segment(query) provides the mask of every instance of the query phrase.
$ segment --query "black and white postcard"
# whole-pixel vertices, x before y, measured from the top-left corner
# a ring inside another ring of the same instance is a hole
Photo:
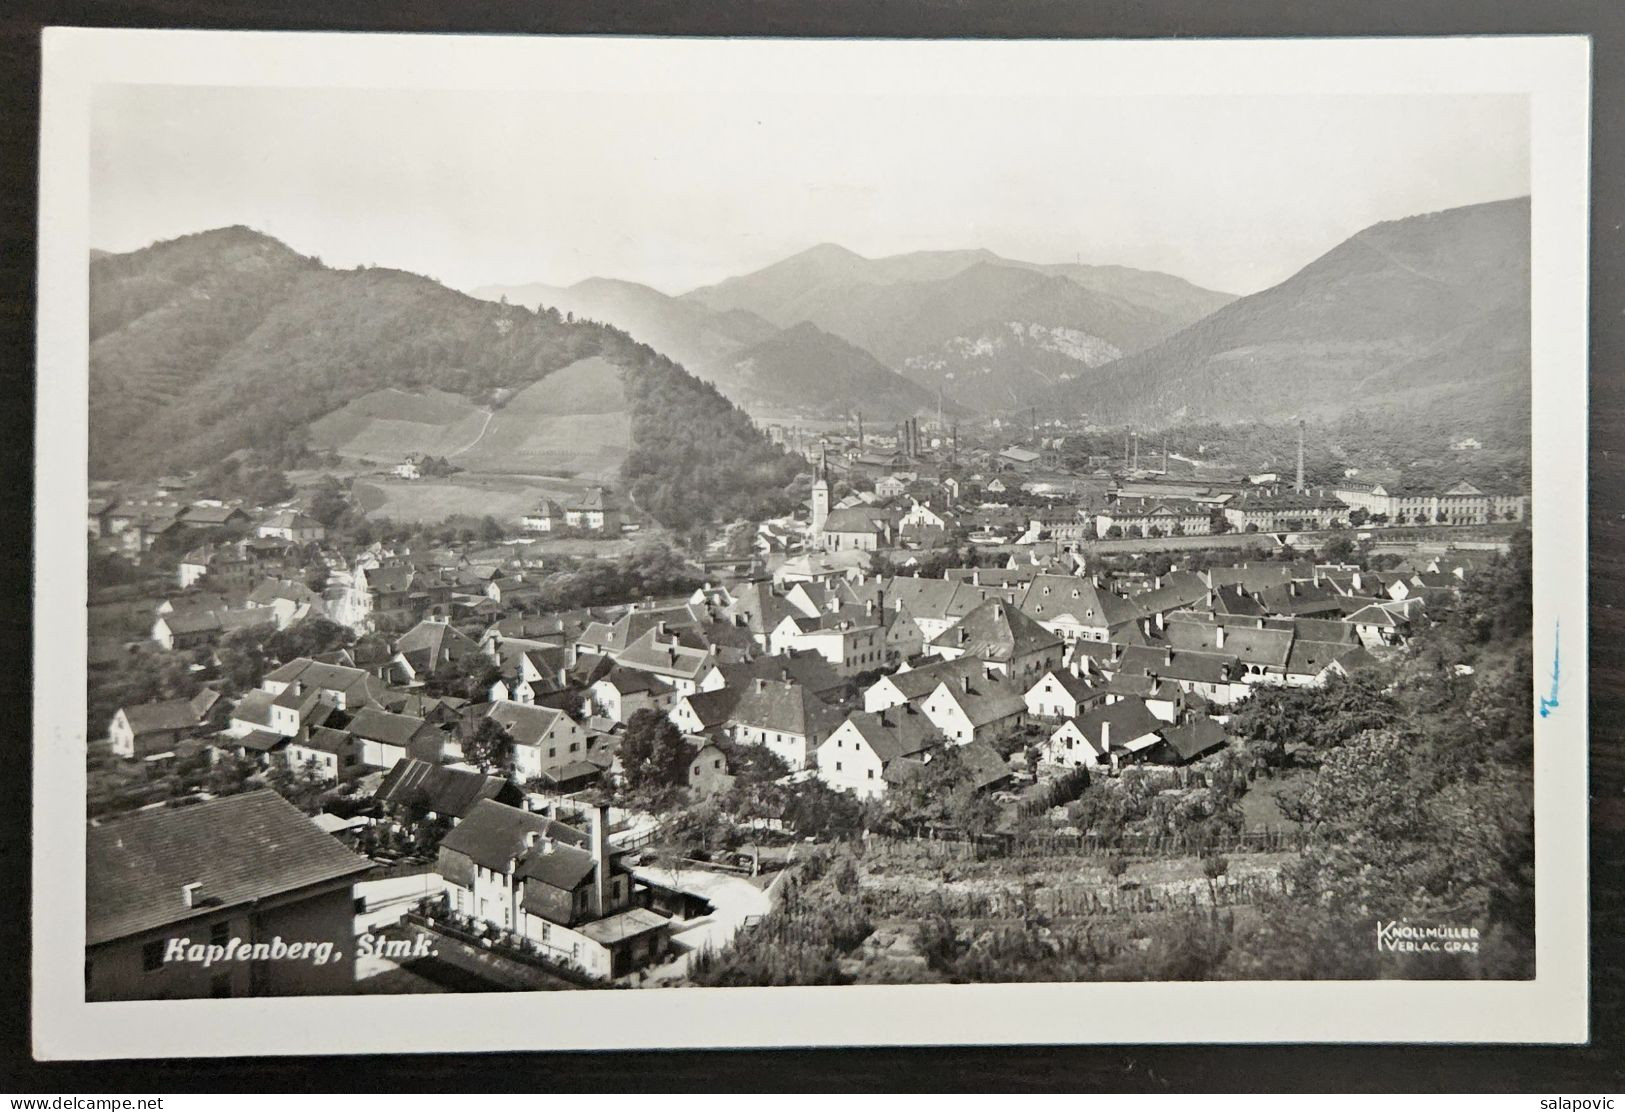
[[[1588,42],[1567,37],[1250,41],[853,41],[344,35],[48,30],[42,128],[34,863],[34,1048],[44,1058],[643,1047],[1313,1041],[1571,1043],[1587,1038],[1585,532]]]

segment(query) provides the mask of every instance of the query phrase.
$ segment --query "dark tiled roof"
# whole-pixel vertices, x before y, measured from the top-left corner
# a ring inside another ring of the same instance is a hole
[[[687,704],[698,718],[705,729],[727,722],[738,701],[743,685],[735,686],[731,684],[721,689],[690,694],[684,697]],[[752,681],[748,679],[743,682],[747,684]]]
[[[199,724],[199,716],[190,699],[176,699],[167,701],[132,705],[122,708],[133,733],[137,736],[149,733],[190,728]]]
[[[1170,747],[1184,760],[1191,760],[1226,743],[1226,735],[1222,726],[1211,717],[1199,716],[1184,725],[1163,730],[1162,735]]]
[[[89,946],[133,935],[254,900],[265,899],[311,885],[360,876],[372,863],[345,848],[272,790],[261,790],[183,807],[148,812],[90,827],[87,832],[86,942]],[[200,906],[188,908],[183,899],[182,886],[200,882]]]
[[[738,689],[738,698],[728,718],[729,722],[782,733],[821,738],[841,722],[844,714],[819,698],[806,688],[792,681],[754,679]]]
[[[533,834],[579,849],[587,848],[589,840],[585,832],[550,819],[487,799],[476,801],[465,817],[441,842],[441,848],[462,854],[481,866],[501,872],[506,870],[509,861],[525,856],[528,835]]]
[[[354,715],[349,724],[349,731],[359,738],[378,741],[395,746],[404,747],[428,724],[421,719],[366,707]]]
[[[986,661],[1009,661],[1027,654],[1060,647],[1061,639],[1016,607],[1003,601],[989,599],[932,641],[935,646],[959,648],[965,654]]]
[[[1225,651],[1212,653],[1185,650],[1173,651],[1137,646],[1127,647],[1119,668],[1123,674],[1154,674],[1159,677],[1214,684],[1228,682],[1237,663],[1237,655],[1230,653],[1228,640]]]
[[[485,705],[485,715],[505,728],[516,744],[535,747],[560,719],[566,717],[564,711],[555,708],[525,705],[513,702],[503,701]]]
[[[483,774],[472,770],[450,768],[414,758],[399,760],[383,778],[373,796],[380,802],[407,806],[461,818],[480,800],[497,798],[507,784],[502,777]]]
[[[1140,616],[1140,610],[1133,602],[1105,589],[1095,587],[1091,580],[1073,576],[1039,575],[1029,585],[1019,604],[1024,614],[1041,621],[1054,622],[1068,619],[1083,625],[1111,627],[1134,621]]]
[[[884,765],[898,758],[911,756],[941,746],[946,740],[925,715],[906,705],[877,713],[853,712],[847,720],[860,734]]]

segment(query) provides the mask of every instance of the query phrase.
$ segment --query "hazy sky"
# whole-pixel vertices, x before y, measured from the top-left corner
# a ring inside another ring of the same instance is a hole
[[[1211,288],[1245,294],[1274,284],[1370,223],[1529,191],[1528,111],[1522,96],[1088,97],[976,94],[860,96],[833,82],[815,93],[733,96],[725,89],[671,94],[336,90],[119,86],[98,90],[93,113],[91,243],[117,252],[204,228],[246,223],[332,265],[378,264],[424,273],[457,288],[538,281],[565,285],[595,274],[637,280],[674,294],[759,267],[819,242],[835,242],[870,257],[920,249],[979,247],[1037,262],[1113,263],[1166,271]]]

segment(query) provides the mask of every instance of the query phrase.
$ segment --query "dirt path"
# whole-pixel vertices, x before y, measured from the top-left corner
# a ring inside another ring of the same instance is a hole
[[[487,412],[481,429],[474,439],[467,444],[446,454],[448,459],[464,454],[473,449],[484,437],[497,410],[493,410]]]

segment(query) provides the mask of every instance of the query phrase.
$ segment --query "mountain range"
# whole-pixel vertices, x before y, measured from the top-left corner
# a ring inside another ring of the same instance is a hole
[[[1102,423],[1168,424],[1188,420],[1242,420],[1335,415],[1353,410],[1379,410],[1404,417],[1454,422],[1528,437],[1530,386],[1530,208],[1527,196],[1384,222],[1363,230],[1274,287],[1233,301],[1179,333],[1056,387],[1045,401],[1053,411],[1085,413]]]
[[[979,251],[935,252],[871,259],[828,245],[678,298],[632,283],[596,278],[564,290],[536,287],[469,297],[419,275],[382,268],[333,269],[247,227],[223,228],[89,260],[91,474],[146,475],[217,461],[246,446],[278,459],[308,444],[360,459],[384,460],[413,446],[505,474],[614,472],[674,521],[783,503],[798,464],[764,439],[741,408],[836,417],[856,409],[881,422],[938,408],[961,418],[1035,408],[1104,425],[1329,418],[1358,411],[1528,439],[1530,386],[1530,200],[1518,198],[1381,223],[1361,231],[1274,287],[1235,300],[1166,276],[1121,268],[1027,265]]]
[[[544,286],[483,287],[475,295],[534,306],[543,304],[615,325],[668,354],[745,405],[764,410],[797,409],[822,414],[845,405],[835,399],[809,398],[799,390],[777,395],[741,381],[737,368],[747,349],[765,342],[773,332],[808,324],[872,356],[877,363],[916,382],[933,412],[939,389],[951,405],[982,411],[1026,403],[1068,377],[1159,341],[1233,300],[1168,275],[1113,266],[1043,265],[1006,259],[986,250],[934,251],[871,259],[826,243],[754,272],[675,297],[632,283],[596,277],[563,289]]]

